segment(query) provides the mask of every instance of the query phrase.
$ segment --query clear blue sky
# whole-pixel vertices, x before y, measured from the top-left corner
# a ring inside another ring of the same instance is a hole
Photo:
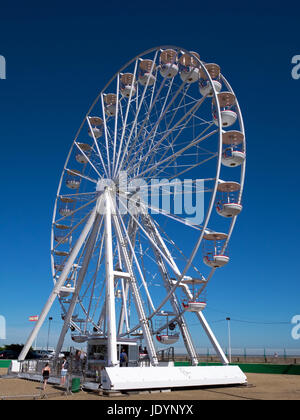
[[[242,213],[239,218],[230,246],[231,262],[215,276],[209,288],[209,301],[206,314],[223,346],[227,345],[226,315],[238,320],[265,322],[288,322],[279,325],[253,324],[232,321],[232,345],[238,347],[299,347],[300,342],[291,338],[291,317],[300,313],[299,250],[299,155],[300,81],[291,78],[292,56],[300,54],[299,25],[300,6],[290,2],[251,2],[251,9],[245,9],[243,2],[213,2],[211,6],[193,0],[189,2],[147,2],[147,8],[140,2],[58,2],[51,2],[51,6],[30,2],[15,2],[11,5],[2,5],[0,20],[0,54],[7,59],[7,80],[0,80],[1,199],[0,288],[0,314],[5,316],[7,323],[7,341],[0,340],[0,344],[25,341],[31,327],[27,316],[39,314],[51,290],[50,255],[50,231],[54,200],[61,171],[69,148],[84,115],[98,93],[116,71],[134,56],[153,46],[171,44],[199,52],[203,60],[219,63],[238,96],[243,113],[247,136],[247,171]],[[51,338],[52,346],[61,322],[57,304],[50,313],[53,318]],[[40,334],[39,345],[45,345],[47,330],[46,324]],[[197,344],[204,348],[208,343],[204,337]]]

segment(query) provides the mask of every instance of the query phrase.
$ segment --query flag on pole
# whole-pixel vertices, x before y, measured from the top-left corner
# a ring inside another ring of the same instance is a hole
[[[39,317],[38,315],[34,316],[30,316],[29,318],[29,321],[34,322],[38,321]]]

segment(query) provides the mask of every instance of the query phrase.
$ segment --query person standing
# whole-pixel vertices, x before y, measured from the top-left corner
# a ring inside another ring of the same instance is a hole
[[[124,367],[128,366],[128,359],[127,354],[124,348],[123,348],[120,354],[120,367]]]
[[[66,358],[64,356],[61,369],[61,378],[60,385],[64,387],[66,382],[66,378],[68,370],[68,363]]]
[[[80,367],[81,371],[83,371],[85,367],[85,365],[86,355],[84,351],[81,351],[80,356]]]
[[[49,364],[50,363],[46,363],[46,364],[42,371],[43,381],[43,390],[45,393],[47,382],[48,382],[51,371]]]
[[[75,371],[79,371],[80,369],[80,362],[81,352],[80,350],[76,350],[75,359]]]

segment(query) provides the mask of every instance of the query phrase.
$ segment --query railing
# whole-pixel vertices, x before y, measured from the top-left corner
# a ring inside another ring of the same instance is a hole
[[[20,370],[20,374],[21,373],[42,374],[42,371],[46,365],[47,364],[48,364],[51,370],[51,376],[60,377],[61,367],[62,363],[60,360],[52,359],[41,359],[35,360],[37,359],[33,360],[26,360],[21,362]]]
[[[157,354],[158,360],[161,362],[166,362],[175,361],[175,356],[174,347],[168,347],[170,348],[163,349],[158,351]]]
[[[61,373],[63,360],[59,359],[49,359],[27,360],[20,362],[20,368],[19,375],[21,378],[30,379],[43,382],[42,373],[44,367],[48,364],[50,368],[50,376],[48,382],[50,384],[57,385],[63,387],[68,394],[71,390],[73,377],[78,377],[80,376],[83,380],[85,377],[85,364],[81,363],[77,364],[77,361],[71,356],[68,360],[68,365],[66,378],[65,383],[61,386]]]
[[[228,358],[230,352],[232,363],[272,363],[295,364],[300,364],[300,349],[278,348],[256,348],[247,347],[243,348],[230,348],[222,348]],[[218,356],[213,348],[197,348],[198,358],[199,362],[219,362]],[[189,358],[187,354],[180,354],[179,348],[177,349],[175,359],[177,361],[189,361]]]
[[[300,348],[291,349],[282,347],[282,348],[276,347],[278,348],[258,347],[231,347],[231,354],[235,356],[256,357],[263,357],[267,356],[268,357],[272,356],[285,357],[300,357]],[[208,355],[212,356],[216,355],[216,354],[213,348],[197,348],[197,352],[199,356],[204,356]],[[229,349],[225,347],[223,350],[227,355]]]

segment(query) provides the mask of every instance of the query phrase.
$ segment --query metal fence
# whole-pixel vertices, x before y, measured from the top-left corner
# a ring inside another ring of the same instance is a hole
[[[223,350],[227,356],[230,352],[232,356],[256,357],[273,357],[271,356],[280,357],[300,357],[300,348],[296,349],[284,348],[267,348],[269,347],[261,348],[242,347],[238,348],[232,347],[231,349],[227,348],[223,348]],[[197,352],[199,356],[216,356],[216,351],[212,348],[197,348]]]
[[[25,379],[34,380],[43,383],[43,377],[42,372],[45,366],[48,364],[50,368],[50,376],[48,382],[49,384],[56,385],[61,387],[61,379],[62,361],[53,359],[40,359],[36,360],[26,360],[21,362],[20,367],[19,377]],[[65,382],[62,387],[69,393],[71,389],[72,383],[73,371],[72,373],[72,366],[68,371]]]

